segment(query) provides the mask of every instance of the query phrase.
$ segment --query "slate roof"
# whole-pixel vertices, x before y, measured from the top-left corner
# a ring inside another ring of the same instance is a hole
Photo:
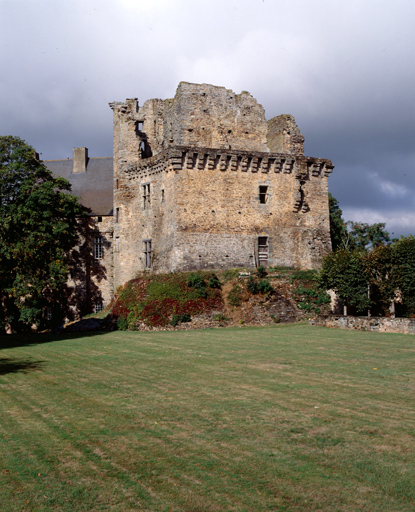
[[[107,216],[113,214],[113,157],[106,157],[102,158],[88,158],[87,169],[85,173],[73,173],[73,159],[43,161],[46,167],[52,172],[55,177],[60,176],[66,178],[72,185],[72,194],[80,198],[81,204],[85,206],[91,210],[91,215],[100,216]]]

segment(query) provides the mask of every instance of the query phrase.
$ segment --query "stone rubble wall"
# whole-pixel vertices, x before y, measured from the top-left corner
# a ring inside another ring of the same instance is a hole
[[[375,317],[365,317],[343,316],[334,315],[324,316],[321,315],[310,321],[310,324],[319,326],[366,331],[370,331],[392,333],[415,334],[415,319],[405,318]]]

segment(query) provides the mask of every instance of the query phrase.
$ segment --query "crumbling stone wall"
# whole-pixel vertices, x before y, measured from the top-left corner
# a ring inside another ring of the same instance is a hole
[[[292,116],[278,116],[267,124],[263,109],[249,93],[236,94],[222,87],[181,83],[172,100],[148,100],[140,108],[136,99],[110,104],[114,114],[114,282],[115,288],[144,270],[160,272],[209,268],[254,267],[261,263],[260,240],[266,240],[267,264],[317,269],[322,258],[331,248],[329,228],[328,191],[327,178],[334,168],[330,160],[303,156],[304,140]],[[151,241],[151,265],[148,265],[148,241]]]
[[[293,155],[300,156],[304,154],[304,136],[301,134],[293,116],[289,115],[281,115],[275,117],[268,121],[268,131],[267,140],[268,146],[272,152],[287,153]]]

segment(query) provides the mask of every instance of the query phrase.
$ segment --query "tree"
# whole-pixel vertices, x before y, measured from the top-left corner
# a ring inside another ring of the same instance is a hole
[[[357,250],[351,252],[344,249],[340,249],[330,253],[323,259],[319,277],[321,287],[327,290],[331,289],[336,291],[337,295],[345,305],[353,307],[357,312],[362,313],[370,307],[370,299],[368,296],[368,291],[369,279],[365,271],[364,260],[365,253]]]
[[[342,246],[342,242],[347,233],[346,224],[342,217],[342,210],[340,209],[339,202],[329,192],[329,203],[330,225],[330,232],[333,252]]]
[[[40,324],[46,307],[54,302],[64,306],[65,298],[64,290],[68,272],[71,250],[77,242],[79,217],[84,216],[84,210],[77,198],[69,194],[70,188],[69,182],[62,178],[55,178],[43,164],[35,158],[35,151],[20,138],[11,136],[2,136],[0,140],[0,333],[6,322],[16,329]]]
[[[385,223],[380,223],[370,224],[350,221],[344,222],[342,215],[342,211],[337,200],[329,193],[330,232],[332,244],[332,251],[342,248],[350,251],[357,250],[366,250],[390,242],[389,234],[385,228]]]
[[[348,221],[346,224],[349,228],[345,234],[343,241],[343,245],[345,249],[354,250],[366,250],[377,247],[390,241],[389,233],[385,229],[385,223],[376,223],[371,225],[366,223]]]

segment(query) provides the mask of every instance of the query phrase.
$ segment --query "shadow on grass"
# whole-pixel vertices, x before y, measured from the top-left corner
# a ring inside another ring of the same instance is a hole
[[[6,349],[25,346],[35,345],[73,339],[87,338],[106,334],[110,331],[87,331],[89,332],[65,333],[51,333],[29,334],[23,335],[15,334],[0,336],[0,349]]]
[[[44,361],[38,361],[25,359],[11,358],[0,358],[0,375],[5,375],[9,373],[23,372],[26,373],[30,371],[34,371],[43,369]]]

